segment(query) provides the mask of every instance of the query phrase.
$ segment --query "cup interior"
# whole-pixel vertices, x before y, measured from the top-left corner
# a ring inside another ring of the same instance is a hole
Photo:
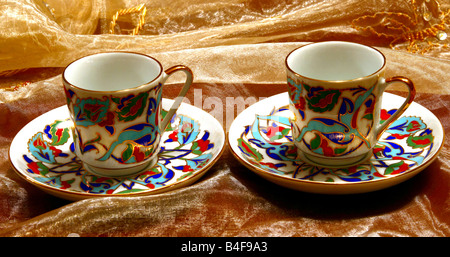
[[[384,55],[376,49],[366,46],[354,43],[346,42],[321,42],[307,45],[299,48],[290,53],[286,59],[286,65],[292,71],[303,77],[317,80],[330,81],[339,81],[352,80],[368,76],[374,74],[384,67],[385,63]]]
[[[149,56],[133,53],[116,52],[114,53],[101,53],[84,57],[73,62],[67,66],[63,73],[63,77],[67,82],[76,87],[87,90],[96,91],[115,91],[133,88],[149,83],[159,77],[162,72],[162,68],[159,62]]]

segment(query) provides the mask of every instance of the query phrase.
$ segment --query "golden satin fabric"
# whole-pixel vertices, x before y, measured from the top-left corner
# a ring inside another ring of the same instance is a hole
[[[188,99],[194,104],[193,90],[201,90],[203,98],[218,97],[224,104],[228,97],[258,98],[286,92],[284,58],[292,50],[308,42],[338,40],[357,42],[378,47],[387,56],[387,76],[403,75],[414,81],[418,92],[415,101],[429,109],[442,121],[447,139],[450,125],[450,81],[450,39],[450,3],[445,0],[392,0],[370,1],[351,0],[343,1],[234,0],[230,1],[201,0],[167,1],[163,0],[83,1],[55,0],[0,0],[0,7],[0,184],[0,236],[284,236],[425,236],[450,237],[450,148],[446,140],[439,156],[429,167],[410,180],[388,189],[365,194],[341,196],[308,194],[280,187],[259,177],[236,161],[228,149],[206,175],[192,186],[154,196],[93,199],[71,202],[46,194],[17,176],[9,164],[9,145],[17,132],[34,118],[65,103],[60,74],[63,67],[75,59],[91,53],[114,50],[134,51],[151,55],[160,60],[165,68],[178,64],[188,65],[196,75]],[[227,130],[232,119],[240,110],[227,110],[224,105],[222,113],[213,113]],[[169,98],[177,95],[181,78],[174,77],[164,94]],[[405,96],[405,88],[395,85],[387,90]],[[211,106],[204,105],[205,111],[212,112]]]

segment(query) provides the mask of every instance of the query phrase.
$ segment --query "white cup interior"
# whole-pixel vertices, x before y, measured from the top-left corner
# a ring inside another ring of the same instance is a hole
[[[148,56],[135,53],[126,53],[116,52],[114,53],[104,53],[92,55],[82,58],[70,64],[64,71],[63,75],[65,80],[69,83],[79,88],[95,91],[113,91],[134,88],[148,83],[156,79],[162,73],[162,68],[158,61]]]
[[[351,80],[368,76],[373,74],[380,70],[385,65],[385,58],[380,52],[370,47],[354,43],[346,42],[323,42],[319,43],[311,44],[299,48],[290,53],[285,61],[290,70],[304,77],[317,80],[330,81],[334,81]]]

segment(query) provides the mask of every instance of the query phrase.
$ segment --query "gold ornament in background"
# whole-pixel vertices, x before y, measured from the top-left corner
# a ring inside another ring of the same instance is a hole
[[[145,17],[147,10],[144,4],[142,4],[131,8],[119,10],[113,15],[110,27],[110,34],[114,34],[115,29],[117,20],[118,20],[119,16],[135,13],[140,13],[139,16],[139,21],[135,28],[132,30],[131,35],[137,35],[142,28],[145,23]]]
[[[439,4],[436,0],[410,0],[410,6],[412,10],[412,14],[397,12],[378,12],[374,14],[360,17],[352,21],[352,26],[356,29],[369,32],[379,37],[389,39],[391,48],[396,49],[399,44],[406,43],[406,49],[408,52],[424,54],[432,49],[436,47],[449,48],[449,44],[444,42],[447,38],[447,33],[450,22],[450,10],[442,11]],[[419,43],[424,42],[424,44]]]

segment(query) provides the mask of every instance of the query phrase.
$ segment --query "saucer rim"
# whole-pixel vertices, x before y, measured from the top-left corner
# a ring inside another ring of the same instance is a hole
[[[387,188],[396,185],[413,177],[429,166],[438,156],[444,145],[445,137],[444,128],[440,119],[427,108],[417,102],[413,102],[433,114],[433,119],[437,120],[440,126],[440,130],[442,133],[442,140],[439,141],[440,145],[433,155],[427,160],[408,172],[401,173],[395,176],[382,178],[376,180],[352,182],[333,183],[322,181],[315,181],[303,180],[272,173],[262,168],[253,165],[240,156],[234,149],[229,135],[233,127],[233,124],[245,110],[238,115],[231,125],[230,129],[227,133],[228,145],[231,152],[236,159],[247,168],[261,177],[273,183],[281,186],[299,191],[322,194],[353,194],[371,192]],[[285,93],[287,97],[287,92],[283,92],[264,99],[263,101],[272,98],[279,97]],[[387,92],[384,93],[392,96],[404,98],[404,97]],[[338,191],[328,191],[326,190],[333,188],[339,188]],[[261,101],[254,104],[255,105],[261,102]],[[284,183],[277,183],[280,181]]]
[[[214,119],[216,123],[221,127],[216,129],[221,135],[222,143],[217,153],[206,165],[184,180],[178,181],[166,186],[161,187],[138,192],[121,193],[115,194],[96,194],[71,191],[53,187],[37,181],[32,177],[19,170],[19,168],[15,166],[12,160],[11,148],[18,134],[32,122],[39,119],[43,116],[48,114],[48,113],[57,109],[62,109],[68,105],[62,105],[52,109],[39,115],[27,123],[18,131],[9,145],[8,154],[10,165],[15,172],[17,174],[26,181],[51,195],[68,200],[73,201],[101,197],[99,198],[110,197],[130,197],[152,195],[163,193],[188,186],[194,183],[198,180],[210,169],[211,169],[224,153],[227,143],[227,139],[225,131],[223,127],[215,117],[201,109],[187,103],[182,102],[180,106],[180,110],[184,104],[184,106],[190,106],[189,108],[195,108],[199,111],[203,112],[203,115],[209,119]],[[163,98],[164,102],[172,102],[175,100]],[[124,178],[133,177],[137,176],[139,174],[135,174],[128,176],[124,176]]]
[[[398,174],[397,176],[384,178],[376,180],[345,183],[332,183],[321,181],[313,181],[301,180],[272,173],[258,167],[252,165],[241,158],[231,149],[233,156],[244,166],[255,173],[257,175],[275,184],[298,191],[321,194],[338,195],[364,193],[371,192],[387,188],[396,185],[413,177],[429,166],[438,156],[438,154],[442,148],[442,144],[441,146],[433,157],[424,163],[409,172]],[[331,189],[337,191],[326,191]]]

